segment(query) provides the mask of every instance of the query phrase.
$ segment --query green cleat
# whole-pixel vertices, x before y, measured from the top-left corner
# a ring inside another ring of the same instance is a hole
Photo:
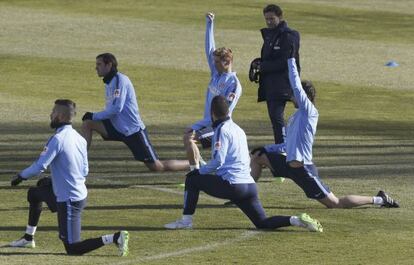
[[[123,257],[128,255],[129,254],[128,243],[129,239],[129,235],[128,231],[120,231],[120,235],[117,241],[118,251],[119,249],[119,256]]]
[[[304,213],[303,213],[298,216],[299,219],[302,223],[305,228],[312,232],[323,232],[323,228],[319,221],[310,217],[308,214]]]

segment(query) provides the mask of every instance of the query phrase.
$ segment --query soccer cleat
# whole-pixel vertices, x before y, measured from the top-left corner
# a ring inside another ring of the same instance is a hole
[[[14,247],[31,248],[35,248],[35,242],[34,240],[28,241],[23,237],[19,239],[14,241],[9,244],[10,247]]]
[[[128,243],[129,239],[129,235],[128,231],[120,231],[120,235],[117,241],[118,250],[119,252],[119,256],[124,257],[122,256],[127,256],[129,253]]]
[[[323,228],[319,221],[310,217],[308,214],[304,213],[303,213],[298,216],[298,217],[302,224],[303,224],[305,228],[312,232],[323,232]]]
[[[381,190],[380,190],[377,195],[377,196],[382,198],[383,199],[383,203],[382,207],[393,208],[398,208],[400,207],[398,202],[391,198],[388,194]]]
[[[182,219],[176,221],[175,222],[169,223],[163,226],[167,229],[191,229],[192,227],[192,221],[185,221]]]

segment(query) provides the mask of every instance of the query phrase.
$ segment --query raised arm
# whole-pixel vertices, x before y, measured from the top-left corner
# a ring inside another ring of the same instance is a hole
[[[214,29],[214,19],[215,15],[210,12],[206,14],[206,24],[205,45],[205,49],[206,57],[212,74],[215,70],[216,71],[214,63],[214,58],[213,53],[215,50]]]
[[[289,80],[294,94],[295,100],[297,104],[299,109],[305,111],[309,114],[314,111],[315,107],[312,102],[311,102],[307,96],[307,95],[303,89],[297,68],[295,58],[289,58],[288,60],[289,76]]]

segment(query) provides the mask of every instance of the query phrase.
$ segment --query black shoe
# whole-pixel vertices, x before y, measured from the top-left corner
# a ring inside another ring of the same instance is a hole
[[[235,205],[232,201],[228,201],[223,204],[225,206],[234,206]]]
[[[393,208],[398,208],[400,207],[398,202],[391,198],[388,194],[381,190],[380,190],[377,195],[383,199],[383,203],[382,207]]]

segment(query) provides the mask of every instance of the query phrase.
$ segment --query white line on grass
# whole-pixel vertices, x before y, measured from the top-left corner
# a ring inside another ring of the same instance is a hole
[[[128,261],[117,263],[118,265],[122,265],[133,264],[137,262],[143,262],[150,261],[167,258],[180,256],[196,252],[204,252],[219,247],[231,244],[240,242],[250,238],[264,232],[258,231],[244,231],[241,235],[237,237],[232,239],[228,239],[220,242],[212,243],[207,244],[207,245],[189,248],[176,251],[167,253],[163,253],[155,255]]]
[[[115,263],[118,265],[136,264],[136,262],[144,262],[174,257],[180,256],[196,252],[203,252],[222,246],[228,245],[234,243],[240,242],[248,239],[263,232],[259,231],[245,231],[239,236],[235,238],[213,243],[209,243],[205,245],[195,247],[187,248],[176,251],[163,253],[150,256],[142,258],[138,258],[133,260],[129,260],[124,262]],[[167,188],[150,186],[144,185],[133,185],[132,188],[140,188],[147,189],[179,195],[183,195],[183,192]],[[221,202],[224,200],[219,199],[209,196],[202,196],[206,199],[217,202]]]

